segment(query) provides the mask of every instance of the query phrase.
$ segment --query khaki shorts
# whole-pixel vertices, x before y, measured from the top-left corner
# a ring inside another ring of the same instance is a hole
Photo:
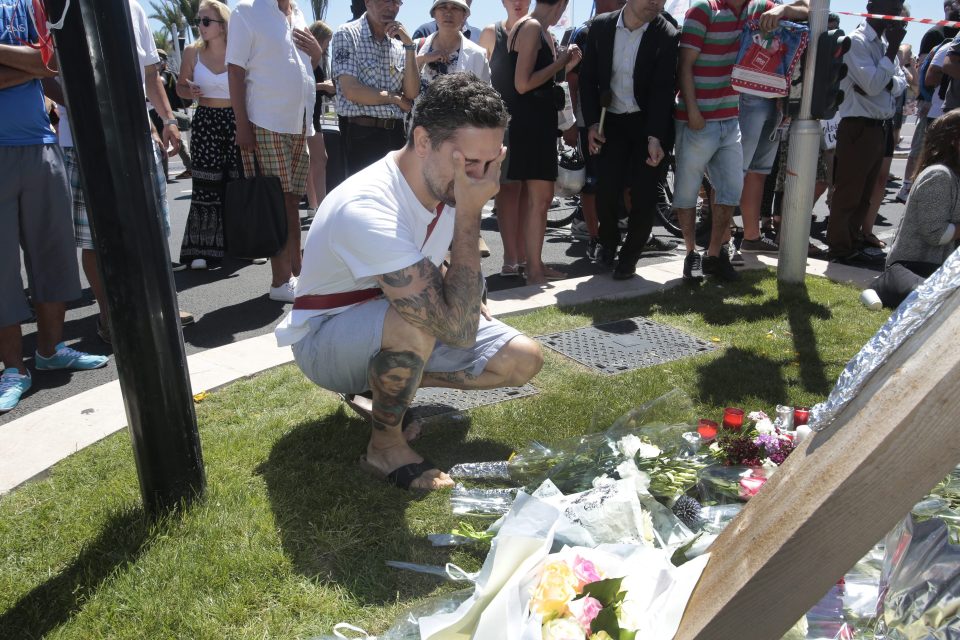
[[[276,176],[280,178],[283,192],[300,196],[306,193],[307,178],[309,170],[309,155],[307,150],[305,133],[296,134],[278,133],[264,129],[254,124],[254,132],[257,149],[256,156],[263,175]],[[256,174],[252,154],[241,151],[244,175],[251,177]]]

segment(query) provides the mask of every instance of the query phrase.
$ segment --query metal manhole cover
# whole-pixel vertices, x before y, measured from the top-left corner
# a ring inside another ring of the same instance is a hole
[[[637,317],[603,324],[541,336],[535,338],[546,346],[574,360],[603,375],[611,375],[659,364],[715,350],[715,345],[674,328],[654,322],[644,317]]]
[[[416,417],[422,419],[435,417],[454,412],[466,410],[481,406],[499,403],[509,400],[535,395],[539,392],[533,385],[527,384],[522,387],[510,387],[488,390],[460,390],[444,388],[422,388],[418,390],[410,409]]]

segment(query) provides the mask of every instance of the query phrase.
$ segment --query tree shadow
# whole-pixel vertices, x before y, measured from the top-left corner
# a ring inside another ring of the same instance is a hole
[[[366,445],[370,427],[358,417],[344,413],[343,407],[319,420],[297,425],[274,444],[268,459],[255,470],[264,479],[284,550],[295,571],[310,579],[335,583],[350,593],[362,606],[381,605],[419,596],[436,588],[436,578],[425,574],[384,570],[386,561],[394,560],[440,566],[449,560],[450,549],[433,548],[423,534],[409,531],[406,510],[414,506],[419,496],[384,484],[361,471],[357,462]],[[507,458],[511,448],[488,440],[465,440],[470,421],[462,416],[437,418],[413,446],[444,469],[461,460]],[[429,501],[447,501],[449,492],[437,492],[421,499]]]
[[[23,596],[0,616],[0,639],[24,640],[44,637],[65,623],[80,610],[85,602],[93,598],[104,581],[113,574],[130,566],[147,550],[152,542],[150,521],[141,507],[114,512],[96,538],[84,545],[76,559],[54,577],[39,585]]]

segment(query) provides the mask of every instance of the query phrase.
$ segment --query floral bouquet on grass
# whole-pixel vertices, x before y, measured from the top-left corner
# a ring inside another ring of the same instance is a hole
[[[663,552],[650,549],[632,551],[626,546],[612,547],[602,546],[596,549],[580,547],[565,547],[561,552],[549,555],[527,581],[527,589],[532,588],[528,603],[528,614],[533,621],[539,621],[540,639],[545,640],[633,640],[637,638],[672,638],[691,592],[705,563],[704,558],[695,565],[680,569],[673,567]]]

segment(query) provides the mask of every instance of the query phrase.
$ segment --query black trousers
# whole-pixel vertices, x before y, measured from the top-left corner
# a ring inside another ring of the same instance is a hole
[[[597,201],[599,225],[599,240],[605,249],[612,252],[619,243],[618,217],[621,210],[625,188],[629,188],[631,205],[628,214],[628,233],[620,252],[620,260],[625,261],[635,261],[639,256],[652,229],[657,201],[657,185],[663,167],[652,167],[647,164],[648,146],[644,115],[640,112],[630,114],[615,114],[607,113],[604,128],[605,141],[598,159],[599,174],[597,188]]]
[[[346,122],[340,118],[339,129],[345,167],[347,177],[352,175],[381,159],[389,152],[402,148],[406,143],[406,137],[402,120],[396,120],[396,126],[392,129],[386,129],[359,125]]]

